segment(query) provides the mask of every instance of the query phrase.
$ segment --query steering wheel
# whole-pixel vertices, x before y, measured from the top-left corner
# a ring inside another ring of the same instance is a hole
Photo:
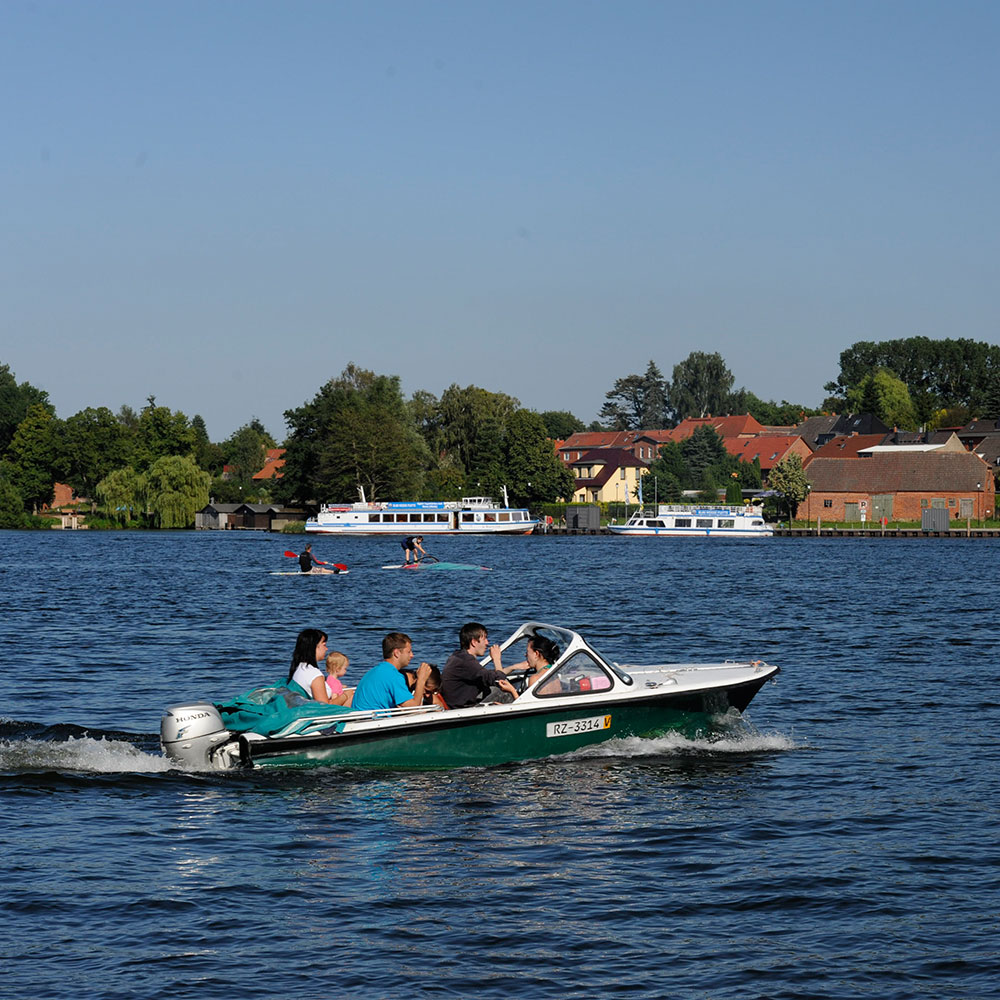
[[[519,695],[525,691],[529,684],[529,677],[536,672],[529,668],[519,672],[513,672],[507,675],[507,678],[512,684]]]

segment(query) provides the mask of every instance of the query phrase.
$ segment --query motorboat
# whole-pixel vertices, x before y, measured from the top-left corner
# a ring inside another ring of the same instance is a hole
[[[341,535],[425,535],[448,534],[530,534],[539,523],[526,508],[511,507],[504,487],[502,504],[486,496],[465,497],[458,501],[425,501],[369,502],[360,489],[360,500],[352,504],[324,504],[316,516],[305,522],[306,533]]]
[[[550,668],[536,676],[523,669],[508,674],[519,695],[507,704],[495,698],[471,707],[449,710],[427,705],[365,712],[312,702],[280,684],[255,689],[228,703],[198,702],[167,708],[161,723],[161,745],[167,757],[186,768],[210,770],[278,766],[368,766],[384,768],[442,768],[489,765],[565,754],[608,741],[678,732],[692,738],[708,734],[728,716],[743,712],[761,687],[779,673],[779,668],[759,660],[729,660],[713,663],[679,663],[642,666],[612,662],[573,629],[527,621],[501,645],[502,654],[524,660],[524,645],[531,636],[542,635],[559,645],[560,654]]]
[[[621,535],[695,537],[725,537],[748,538],[771,537],[774,530],[764,521],[762,507],[758,505],[706,505],[660,504],[655,509],[639,508],[623,525],[611,524],[607,526],[611,533]]]

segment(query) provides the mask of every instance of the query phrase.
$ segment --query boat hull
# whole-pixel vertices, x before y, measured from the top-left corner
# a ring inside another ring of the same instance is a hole
[[[577,704],[556,708],[538,707],[524,712],[512,706],[481,708],[471,712],[430,714],[425,721],[389,733],[374,731],[270,740],[240,738],[241,762],[249,766],[357,766],[399,769],[441,769],[468,766],[486,766],[565,754],[612,740],[634,737],[649,738],[675,731],[691,739],[712,731],[714,720],[732,709],[743,710],[770,675],[725,689]]]
[[[347,535],[379,535],[399,537],[418,535],[448,535],[491,534],[522,535],[531,534],[539,522],[535,521],[512,524],[475,524],[468,526],[450,527],[415,523],[408,525],[349,523],[326,525],[310,521],[306,523],[306,532],[312,534]]]
[[[608,530],[613,534],[627,536],[702,537],[757,538],[772,537],[773,531],[769,529],[758,531],[735,529],[694,529],[658,528],[633,528],[622,525],[609,525]]]

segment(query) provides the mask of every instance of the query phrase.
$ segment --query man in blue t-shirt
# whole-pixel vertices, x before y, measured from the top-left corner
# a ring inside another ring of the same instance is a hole
[[[382,650],[384,659],[366,672],[358,682],[351,705],[353,710],[375,710],[422,705],[426,682],[431,670],[431,664],[421,663],[416,675],[416,686],[412,693],[408,687],[402,672],[408,667],[413,655],[411,639],[401,632],[391,632],[383,639]]]

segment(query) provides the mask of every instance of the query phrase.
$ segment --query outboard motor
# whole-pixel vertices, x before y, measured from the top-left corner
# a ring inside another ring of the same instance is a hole
[[[202,768],[211,766],[210,753],[218,745],[230,739],[233,735],[225,729],[221,716],[213,703],[198,703],[189,705],[169,707],[161,719],[160,738],[162,749],[169,758],[189,767]]]

